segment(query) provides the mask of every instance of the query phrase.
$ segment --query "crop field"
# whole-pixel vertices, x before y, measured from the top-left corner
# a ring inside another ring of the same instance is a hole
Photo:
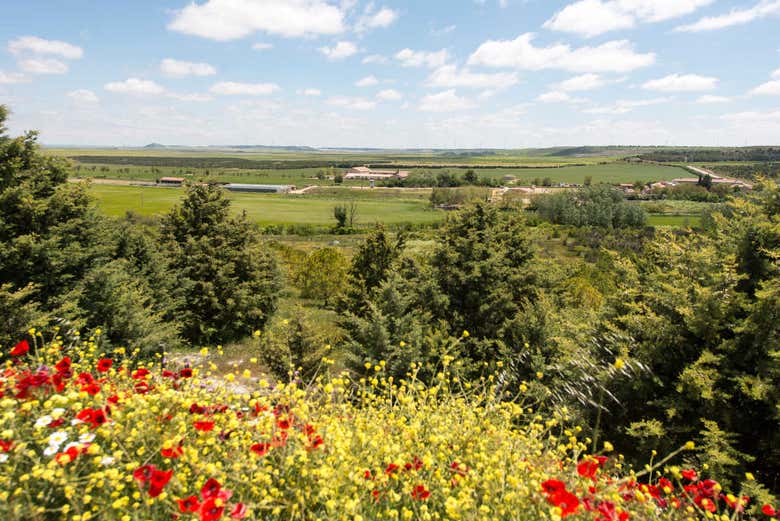
[[[292,224],[326,226],[334,224],[333,207],[339,204],[347,204],[354,201],[357,205],[356,226],[365,227],[378,223],[393,225],[427,225],[442,221],[447,213],[431,208],[426,196],[416,191],[410,194],[399,194],[393,197],[384,197],[380,194],[351,194],[336,192],[319,195],[292,195],[229,193],[235,212],[245,211],[250,220],[261,225],[288,225]],[[91,185],[90,191],[97,201],[100,209],[107,215],[120,216],[129,211],[146,216],[158,215],[166,212],[183,197],[183,190],[172,188],[140,187],[104,185]]]

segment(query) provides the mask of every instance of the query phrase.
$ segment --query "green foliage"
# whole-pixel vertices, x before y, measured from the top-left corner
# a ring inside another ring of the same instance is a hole
[[[643,208],[627,203],[622,193],[608,185],[595,185],[576,190],[568,190],[553,194],[540,196],[535,201],[536,208],[540,216],[551,223],[578,226],[595,226],[611,228],[636,227],[643,226],[647,218]]]
[[[345,287],[349,263],[345,255],[335,248],[325,247],[316,250],[308,254],[297,267],[295,274],[295,284],[301,291],[302,298],[322,301],[326,307],[340,297]]]
[[[277,318],[272,321],[267,330],[262,336],[260,343],[261,357],[263,362],[278,379],[287,380],[291,377],[297,378],[307,382],[311,380],[317,372],[324,369],[323,358],[330,354],[331,346],[327,337],[303,308],[298,307],[292,314],[290,319]]]
[[[382,225],[378,225],[359,247],[353,258],[348,273],[348,284],[345,295],[339,307],[359,315],[365,310],[368,299],[372,291],[386,280],[393,265],[401,255],[406,239],[403,233],[398,234],[394,239]]]
[[[477,204],[452,216],[437,237],[435,251],[431,258],[418,261],[408,257],[403,260],[396,275],[367,293],[367,305],[362,315],[348,314],[344,326],[350,335],[354,366],[358,370],[361,357],[399,360],[391,365],[401,372],[404,362],[413,360],[430,365],[440,363],[453,339],[464,338],[458,345],[458,358],[466,373],[479,370],[483,363],[509,359],[513,356],[514,347],[523,336],[523,310],[536,298],[532,286],[533,274],[529,267],[533,254],[522,222],[516,214],[504,214],[491,205]]]
[[[187,340],[196,343],[229,342],[262,328],[275,308],[280,281],[275,261],[266,249],[254,241],[251,228],[244,215],[230,217],[228,200],[220,187],[212,185],[190,185],[181,205],[173,209],[162,221],[161,235],[170,253],[170,262],[176,284],[174,291],[177,301],[173,312],[176,319],[182,323],[182,333]]]

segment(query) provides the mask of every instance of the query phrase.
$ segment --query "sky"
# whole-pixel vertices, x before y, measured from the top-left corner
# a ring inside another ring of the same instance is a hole
[[[0,21],[0,103],[11,108],[10,131],[40,130],[42,144],[85,146],[141,146],[154,142],[172,145],[304,145],[318,147],[443,148],[510,148],[593,145],[779,145],[780,137],[780,0],[110,0],[4,1]]]

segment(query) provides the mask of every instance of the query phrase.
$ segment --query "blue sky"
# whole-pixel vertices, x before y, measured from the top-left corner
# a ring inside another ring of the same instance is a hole
[[[11,131],[39,129],[44,143],[81,145],[208,144],[247,144],[415,148],[436,147],[482,147],[513,148],[562,145],[641,144],[720,145],[777,144],[780,133],[780,0],[376,0],[101,0],[31,1],[4,4],[0,28],[0,102],[12,107]]]

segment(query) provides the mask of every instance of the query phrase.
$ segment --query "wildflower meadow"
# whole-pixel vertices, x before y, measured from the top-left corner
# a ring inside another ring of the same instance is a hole
[[[5,520],[88,519],[146,520],[171,519],[210,521],[222,519],[345,520],[516,520],[561,519],[602,521],[715,519],[728,520],[777,517],[774,507],[725,490],[703,472],[674,465],[693,443],[663,458],[652,454],[645,469],[632,470],[606,441],[595,451],[564,411],[543,418],[520,397],[505,400],[490,377],[468,384],[451,375],[446,359],[432,384],[422,385],[411,368],[407,379],[397,380],[385,375],[383,362],[371,367],[375,376],[352,380],[347,375],[315,377],[312,382],[272,382],[259,378],[254,390],[241,392],[232,384],[251,374],[217,375],[212,361],[201,367],[167,366],[159,356],[157,363],[141,363],[123,349],[102,350],[98,336],[66,343],[58,336],[47,341],[36,331],[3,353],[6,358],[0,384],[0,517]]]

